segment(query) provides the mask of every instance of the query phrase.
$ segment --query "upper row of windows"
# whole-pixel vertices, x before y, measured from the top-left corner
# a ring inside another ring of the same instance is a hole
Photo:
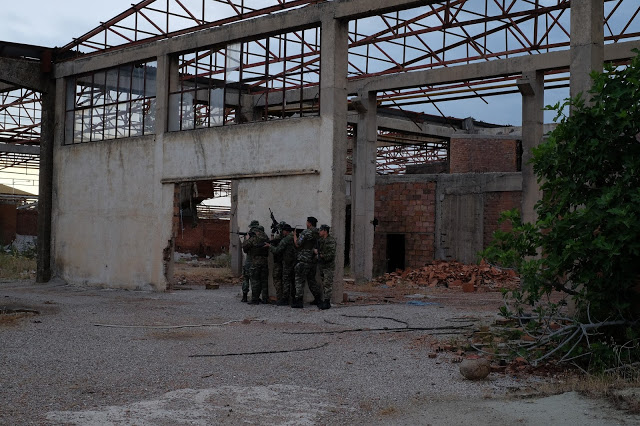
[[[320,49],[319,27],[257,40],[231,44],[218,49],[206,48],[174,57],[170,68],[167,131],[177,131],[250,122],[319,114],[319,85]],[[65,144],[73,144],[146,135],[156,133],[156,115],[157,65],[156,60],[125,65],[75,76],[68,80],[66,97]]]

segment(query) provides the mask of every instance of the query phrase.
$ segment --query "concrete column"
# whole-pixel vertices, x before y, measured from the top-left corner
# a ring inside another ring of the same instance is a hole
[[[518,80],[518,87],[522,95],[522,201],[521,205],[522,213],[523,222],[535,222],[537,218],[534,208],[535,204],[541,199],[542,193],[539,188],[532,166],[529,162],[532,156],[532,149],[541,143],[543,135],[544,113],[544,75],[542,71],[524,72],[522,78]]]
[[[232,232],[238,232],[238,217],[237,213],[238,203],[238,181],[231,181],[231,194],[230,217],[230,245],[229,249],[231,258],[231,270],[233,275],[237,277],[242,275],[243,255],[239,235]]]
[[[38,220],[37,228],[38,234],[36,282],[41,283],[48,282],[51,278],[51,241],[52,207],[53,159],[53,153],[56,132],[55,123],[64,123],[64,102],[60,102],[62,107],[58,112],[58,120],[56,120],[56,107],[57,93],[61,94],[60,99],[64,99],[64,79],[59,79],[58,81],[50,80],[46,74],[42,96],[40,152],[39,173]]]
[[[152,188],[153,192],[154,204],[161,207],[157,220],[156,229],[164,231],[156,233],[156,241],[154,245],[155,256],[162,260],[163,268],[155,268],[152,274],[152,280],[159,288],[163,282],[170,289],[174,268],[174,262],[173,258],[175,246],[173,231],[173,218],[174,184],[162,184],[164,156],[163,141],[167,126],[169,110],[168,104],[169,100],[169,82],[173,63],[178,62],[166,55],[157,56],[156,90],[155,137],[153,180],[157,184]]]
[[[571,40],[570,95],[573,98],[581,92],[586,99],[587,92],[591,87],[592,83],[589,73],[593,71],[602,71],[604,56],[604,0],[572,0],[570,13]]]
[[[352,212],[353,234],[353,256],[351,260],[352,271],[357,282],[361,282],[371,280],[373,272],[374,218],[375,196],[377,125],[377,108],[375,92],[359,94],[358,99],[353,101],[359,112],[357,124],[356,137],[353,152]]]
[[[346,205],[345,200],[345,185],[344,176],[346,172],[347,110],[347,69],[348,47],[348,21],[336,20],[329,16],[323,19],[321,25],[321,65],[320,88],[320,112],[323,122],[323,133],[330,135],[330,140],[319,140],[319,148],[322,160],[322,170],[330,170],[331,176],[330,194],[319,194],[320,203],[324,204],[327,199],[330,203],[330,219],[331,233],[337,241],[333,291],[333,302],[341,302],[344,289],[343,280]],[[326,219],[320,217],[321,222]]]

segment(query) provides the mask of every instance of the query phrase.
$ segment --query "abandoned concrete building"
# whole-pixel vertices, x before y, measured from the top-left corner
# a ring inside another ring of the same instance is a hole
[[[173,251],[195,243],[204,255],[230,250],[234,272],[240,273],[242,256],[235,232],[245,230],[253,218],[268,226],[270,207],[278,219],[301,227],[309,214],[332,226],[340,259],[336,263],[336,287],[342,282],[345,257],[355,280],[365,280],[382,271],[423,265],[434,258],[475,262],[476,252],[489,242],[500,211],[520,207],[525,220],[534,220],[534,205],[541,195],[527,158],[546,133],[543,116],[545,88],[568,87],[572,97],[590,88],[590,71],[600,70],[605,61],[624,65],[640,45],[638,5],[632,0],[482,1],[382,0],[220,0],[210,1],[144,0],[59,49],[0,41],[0,168],[28,162],[39,166],[38,235],[38,281],[47,281],[54,275],[74,284],[164,290],[172,281]],[[421,105],[510,93],[521,94],[521,127],[500,127],[472,119],[432,116],[419,111]],[[229,210],[208,212],[196,206],[216,191],[230,194]],[[204,236],[184,236],[187,228],[219,236],[205,241]],[[203,226],[207,218],[220,224]],[[38,114],[27,113],[36,104]]]

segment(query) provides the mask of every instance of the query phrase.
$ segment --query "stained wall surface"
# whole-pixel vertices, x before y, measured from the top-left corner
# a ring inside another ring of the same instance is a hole
[[[330,158],[322,158],[324,152],[332,153],[319,142],[333,143],[330,137],[322,138],[324,126],[322,118],[316,117],[171,133],[152,136],[57,147],[54,156],[55,163],[52,246],[55,274],[70,283],[106,287],[164,290],[167,286],[166,265],[163,260],[166,250],[172,247],[175,183],[192,180],[211,179],[231,176],[239,181],[239,226],[243,230],[253,218],[258,218],[268,230],[270,206],[279,219],[291,221],[294,226],[314,212],[330,217],[332,173],[319,174],[320,167],[325,167]]]

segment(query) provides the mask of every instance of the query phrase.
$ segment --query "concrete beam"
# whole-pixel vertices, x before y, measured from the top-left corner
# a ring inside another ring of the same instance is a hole
[[[524,73],[522,78],[518,81],[518,86],[522,93],[522,184],[523,188],[521,209],[523,221],[533,223],[538,219],[534,209],[535,205],[542,197],[533,168],[529,162],[532,157],[532,149],[540,144],[543,138],[544,106],[544,75],[542,71]]]
[[[48,87],[41,77],[41,67],[39,62],[21,59],[0,57],[0,81],[10,84],[42,92]]]
[[[322,48],[320,86],[320,116],[326,137],[318,141],[318,153],[321,173],[327,173],[330,177],[329,193],[320,192],[317,196],[319,205],[322,210],[329,208],[329,212],[317,211],[319,219],[331,227],[331,232],[336,240],[336,251],[332,298],[332,302],[341,302],[344,288],[343,282],[345,237],[346,203],[344,174],[346,169],[347,123],[347,95],[346,86],[348,70],[348,21],[335,19],[326,15],[322,21],[321,34],[321,44]],[[322,217],[328,214],[330,223],[324,222]]]
[[[51,245],[52,237],[52,217],[54,160],[53,160],[56,135],[60,134],[61,123],[64,123],[64,102],[57,101],[64,99],[65,87],[63,80],[42,80],[48,84],[40,88],[42,92],[40,153],[39,176],[38,215],[37,231],[38,235],[37,256],[36,282],[41,283],[49,282],[52,275]]]
[[[388,117],[378,115],[377,120],[377,125],[379,128],[383,128],[418,134],[440,138],[448,138],[455,134],[456,130],[449,126],[443,126],[434,124],[422,123],[418,125],[411,120],[407,119]],[[359,114],[352,112],[347,117],[348,122],[354,124],[358,124]]]
[[[39,146],[8,143],[0,143],[0,153],[14,153],[25,154],[40,155],[40,148]]]
[[[374,77],[361,79],[349,82],[348,91],[351,95],[360,91],[379,91],[408,88],[428,84],[440,84],[511,75],[518,75],[525,71],[564,69],[569,68],[572,62],[571,54],[569,50],[534,55],[530,55],[451,67]],[[607,61],[623,60],[635,56],[631,49],[640,48],[640,41],[634,40],[605,46],[604,57]]]
[[[604,0],[573,0],[571,4],[571,55],[570,78],[570,95],[572,99],[582,92],[585,96],[593,83],[589,74],[593,71],[602,71],[604,58]]]
[[[353,254],[351,258],[352,271],[357,282],[365,282],[372,279],[373,269],[373,259],[374,229],[373,222],[375,211],[375,197],[377,130],[377,106],[375,93],[364,93],[359,96],[364,107],[358,117],[356,132],[356,139],[353,151],[352,196],[352,219],[353,223],[352,230]]]
[[[240,229],[239,228],[238,217],[237,213],[238,209],[238,181],[231,181],[231,194],[230,217],[230,234],[229,238],[230,244],[231,269],[232,273],[236,278],[242,275],[243,255],[241,243],[237,233]]]
[[[9,91],[14,90],[17,88],[14,84],[10,84],[6,83],[0,81],[0,93]]]

